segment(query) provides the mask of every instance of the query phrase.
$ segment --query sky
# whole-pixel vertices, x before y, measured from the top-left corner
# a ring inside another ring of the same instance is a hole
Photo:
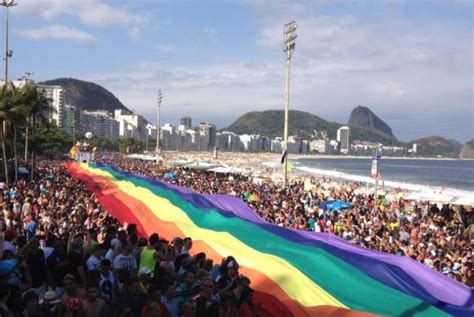
[[[10,62],[10,78],[19,78],[26,72],[34,72],[33,79],[39,81],[61,77],[70,77],[98,83],[112,92],[129,108],[155,123],[157,90],[163,91],[162,122],[177,124],[181,116],[191,116],[194,123],[213,122],[221,129],[246,112],[273,109],[284,109],[285,59],[283,52],[283,25],[294,19],[297,24],[296,49],[291,61],[290,108],[310,112],[331,121],[346,123],[352,109],[358,105],[367,106],[392,127],[394,134],[403,142],[435,134],[465,142],[474,137],[473,6],[471,0],[436,0],[430,1],[396,0],[313,0],[309,1],[283,0],[169,0],[14,0],[19,4],[10,10],[10,47],[14,52]]]

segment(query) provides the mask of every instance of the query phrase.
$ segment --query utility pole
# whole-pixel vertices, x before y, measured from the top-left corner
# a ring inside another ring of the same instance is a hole
[[[284,25],[283,39],[284,47],[284,51],[286,59],[286,74],[285,97],[285,111],[284,134],[284,151],[286,152],[284,155],[284,164],[283,187],[286,188],[288,181],[288,128],[289,106],[290,84],[290,70],[291,60],[293,53],[295,49],[295,39],[297,38],[296,31],[297,26],[295,21],[292,21]]]
[[[157,130],[157,134],[156,153],[156,162],[157,166],[159,164],[160,144],[160,113],[161,105],[163,97],[161,90],[158,90],[157,107],[157,127],[156,125]]]

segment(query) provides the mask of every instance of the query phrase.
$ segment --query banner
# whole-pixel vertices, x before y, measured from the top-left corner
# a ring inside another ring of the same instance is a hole
[[[240,272],[251,279],[251,287],[255,290],[254,303],[261,306],[268,316],[363,316],[362,312],[390,316],[414,315],[419,316],[472,316],[474,312],[472,301],[472,289],[407,257],[401,257],[357,247],[331,234],[292,230],[267,223],[255,214],[253,210],[239,198],[222,195],[204,195],[157,180],[119,171],[111,167],[72,163],[67,166],[72,175],[84,181],[88,189],[94,192],[102,205],[115,217],[122,222],[135,223],[140,234],[147,237],[155,231],[170,242],[176,236],[193,238],[193,253],[203,252],[217,264],[225,257],[233,254],[241,267]]]

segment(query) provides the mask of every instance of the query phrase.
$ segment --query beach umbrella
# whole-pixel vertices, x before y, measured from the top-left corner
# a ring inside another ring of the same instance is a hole
[[[164,174],[164,178],[169,179],[174,179],[176,177],[175,173],[171,172],[167,172]]]
[[[332,211],[341,210],[352,208],[352,204],[351,203],[339,200],[330,200],[332,201],[327,201],[322,203],[319,207],[324,210],[328,211]]]

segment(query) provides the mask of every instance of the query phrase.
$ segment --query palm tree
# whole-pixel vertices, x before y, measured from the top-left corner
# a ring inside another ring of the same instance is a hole
[[[36,85],[32,83],[28,83],[24,88],[26,109],[25,118],[26,118],[25,137],[25,156],[24,158],[26,163],[28,159],[29,141],[29,130],[31,125],[32,135],[32,142],[34,142],[34,131],[37,121],[46,122],[47,120],[46,114],[56,111],[51,105],[51,100],[45,97],[44,91],[39,91]]]
[[[8,117],[13,135],[13,142],[12,146],[13,150],[14,166],[14,179],[16,183],[18,176],[18,167],[17,144],[17,133],[18,125],[25,121],[25,114],[28,107],[24,89],[19,89],[12,85],[11,86],[11,105]]]
[[[8,88],[10,84],[4,84],[0,90],[0,134],[2,149],[2,153],[4,173],[6,187],[8,188],[9,184],[8,169],[8,165],[6,143],[6,125],[9,115],[9,111],[11,104],[11,93]]]

